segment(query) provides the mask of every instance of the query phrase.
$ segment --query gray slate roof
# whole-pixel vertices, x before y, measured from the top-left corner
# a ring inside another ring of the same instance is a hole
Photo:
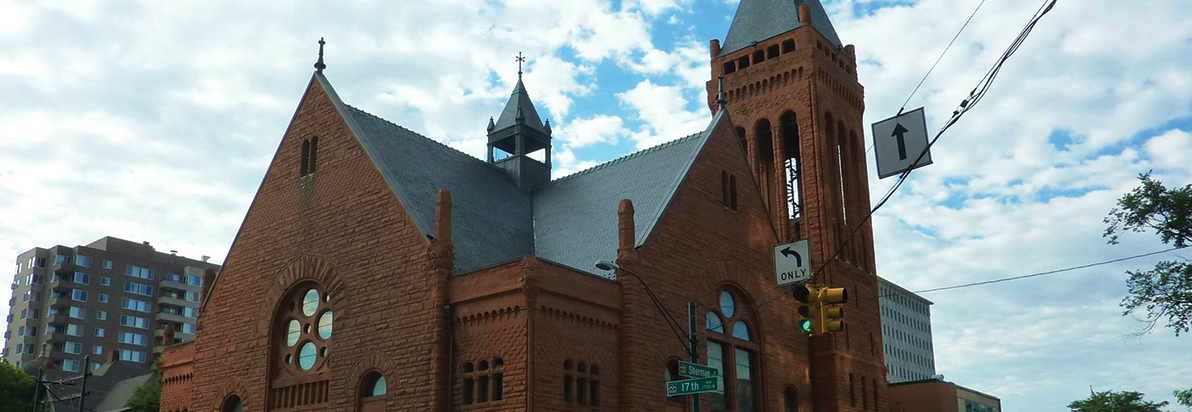
[[[812,27],[838,48],[844,47],[832,25],[825,10],[819,0],[741,0],[720,52],[722,56],[750,46],[755,42],[760,42],[799,27],[798,11],[801,4],[808,4],[811,9]]]
[[[645,242],[717,123],[723,119],[723,115],[716,116],[706,131],[629,155],[551,182],[532,191],[521,191],[503,170],[397,125],[343,103],[323,74],[315,74],[347,122],[350,128],[422,233],[428,238],[433,234],[438,189],[446,189],[452,192],[453,243],[455,247],[455,273],[462,274],[518,260],[523,256],[530,255],[604,277],[612,276],[593,267],[595,260],[615,258],[617,246],[617,207],[620,199],[632,199],[635,209],[636,236],[639,247]]]
[[[501,130],[515,125],[519,109],[524,117],[526,125],[539,131],[546,133],[543,123],[538,114],[519,75],[518,81],[507,103],[497,121],[494,130]]]

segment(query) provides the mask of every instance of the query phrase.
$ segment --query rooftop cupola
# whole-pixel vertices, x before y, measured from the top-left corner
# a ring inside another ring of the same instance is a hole
[[[548,122],[544,124],[540,118],[530,98],[522,80],[521,64],[525,59],[519,54],[517,59],[519,63],[518,80],[509,100],[494,124],[491,118],[487,128],[488,134],[488,162],[496,165],[507,171],[521,189],[528,190],[545,183],[549,182],[551,165],[550,155],[551,147],[551,130]],[[533,159],[529,155],[545,149],[544,162]],[[498,160],[496,155],[502,155]]]

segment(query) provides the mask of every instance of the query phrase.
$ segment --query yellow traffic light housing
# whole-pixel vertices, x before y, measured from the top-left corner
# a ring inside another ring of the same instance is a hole
[[[815,299],[819,306],[819,310],[820,320],[818,333],[823,334],[841,331],[844,327],[843,318],[844,312],[842,307],[833,306],[833,305],[842,304],[847,302],[847,292],[845,288],[835,288],[821,287],[818,291],[818,299]]]

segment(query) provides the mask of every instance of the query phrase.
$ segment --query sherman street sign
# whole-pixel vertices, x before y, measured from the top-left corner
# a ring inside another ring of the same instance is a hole
[[[678,370],[678,376],[690,378],[705,378],[718,376],[718,370],[711,367],[688,362],[683,361],[679,361]]]

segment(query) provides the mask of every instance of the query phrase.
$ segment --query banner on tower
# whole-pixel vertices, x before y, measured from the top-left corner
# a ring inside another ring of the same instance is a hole
[[[924,109],[920,108],[883,120],[872,125],[877,167],[879,178],[884,178],[900,174],[908,169],[916,168],[932,164],[930,152],[926,150],[928,146],[928,136],[925,122]],[[924,155],[919,159],[920,154]]]

